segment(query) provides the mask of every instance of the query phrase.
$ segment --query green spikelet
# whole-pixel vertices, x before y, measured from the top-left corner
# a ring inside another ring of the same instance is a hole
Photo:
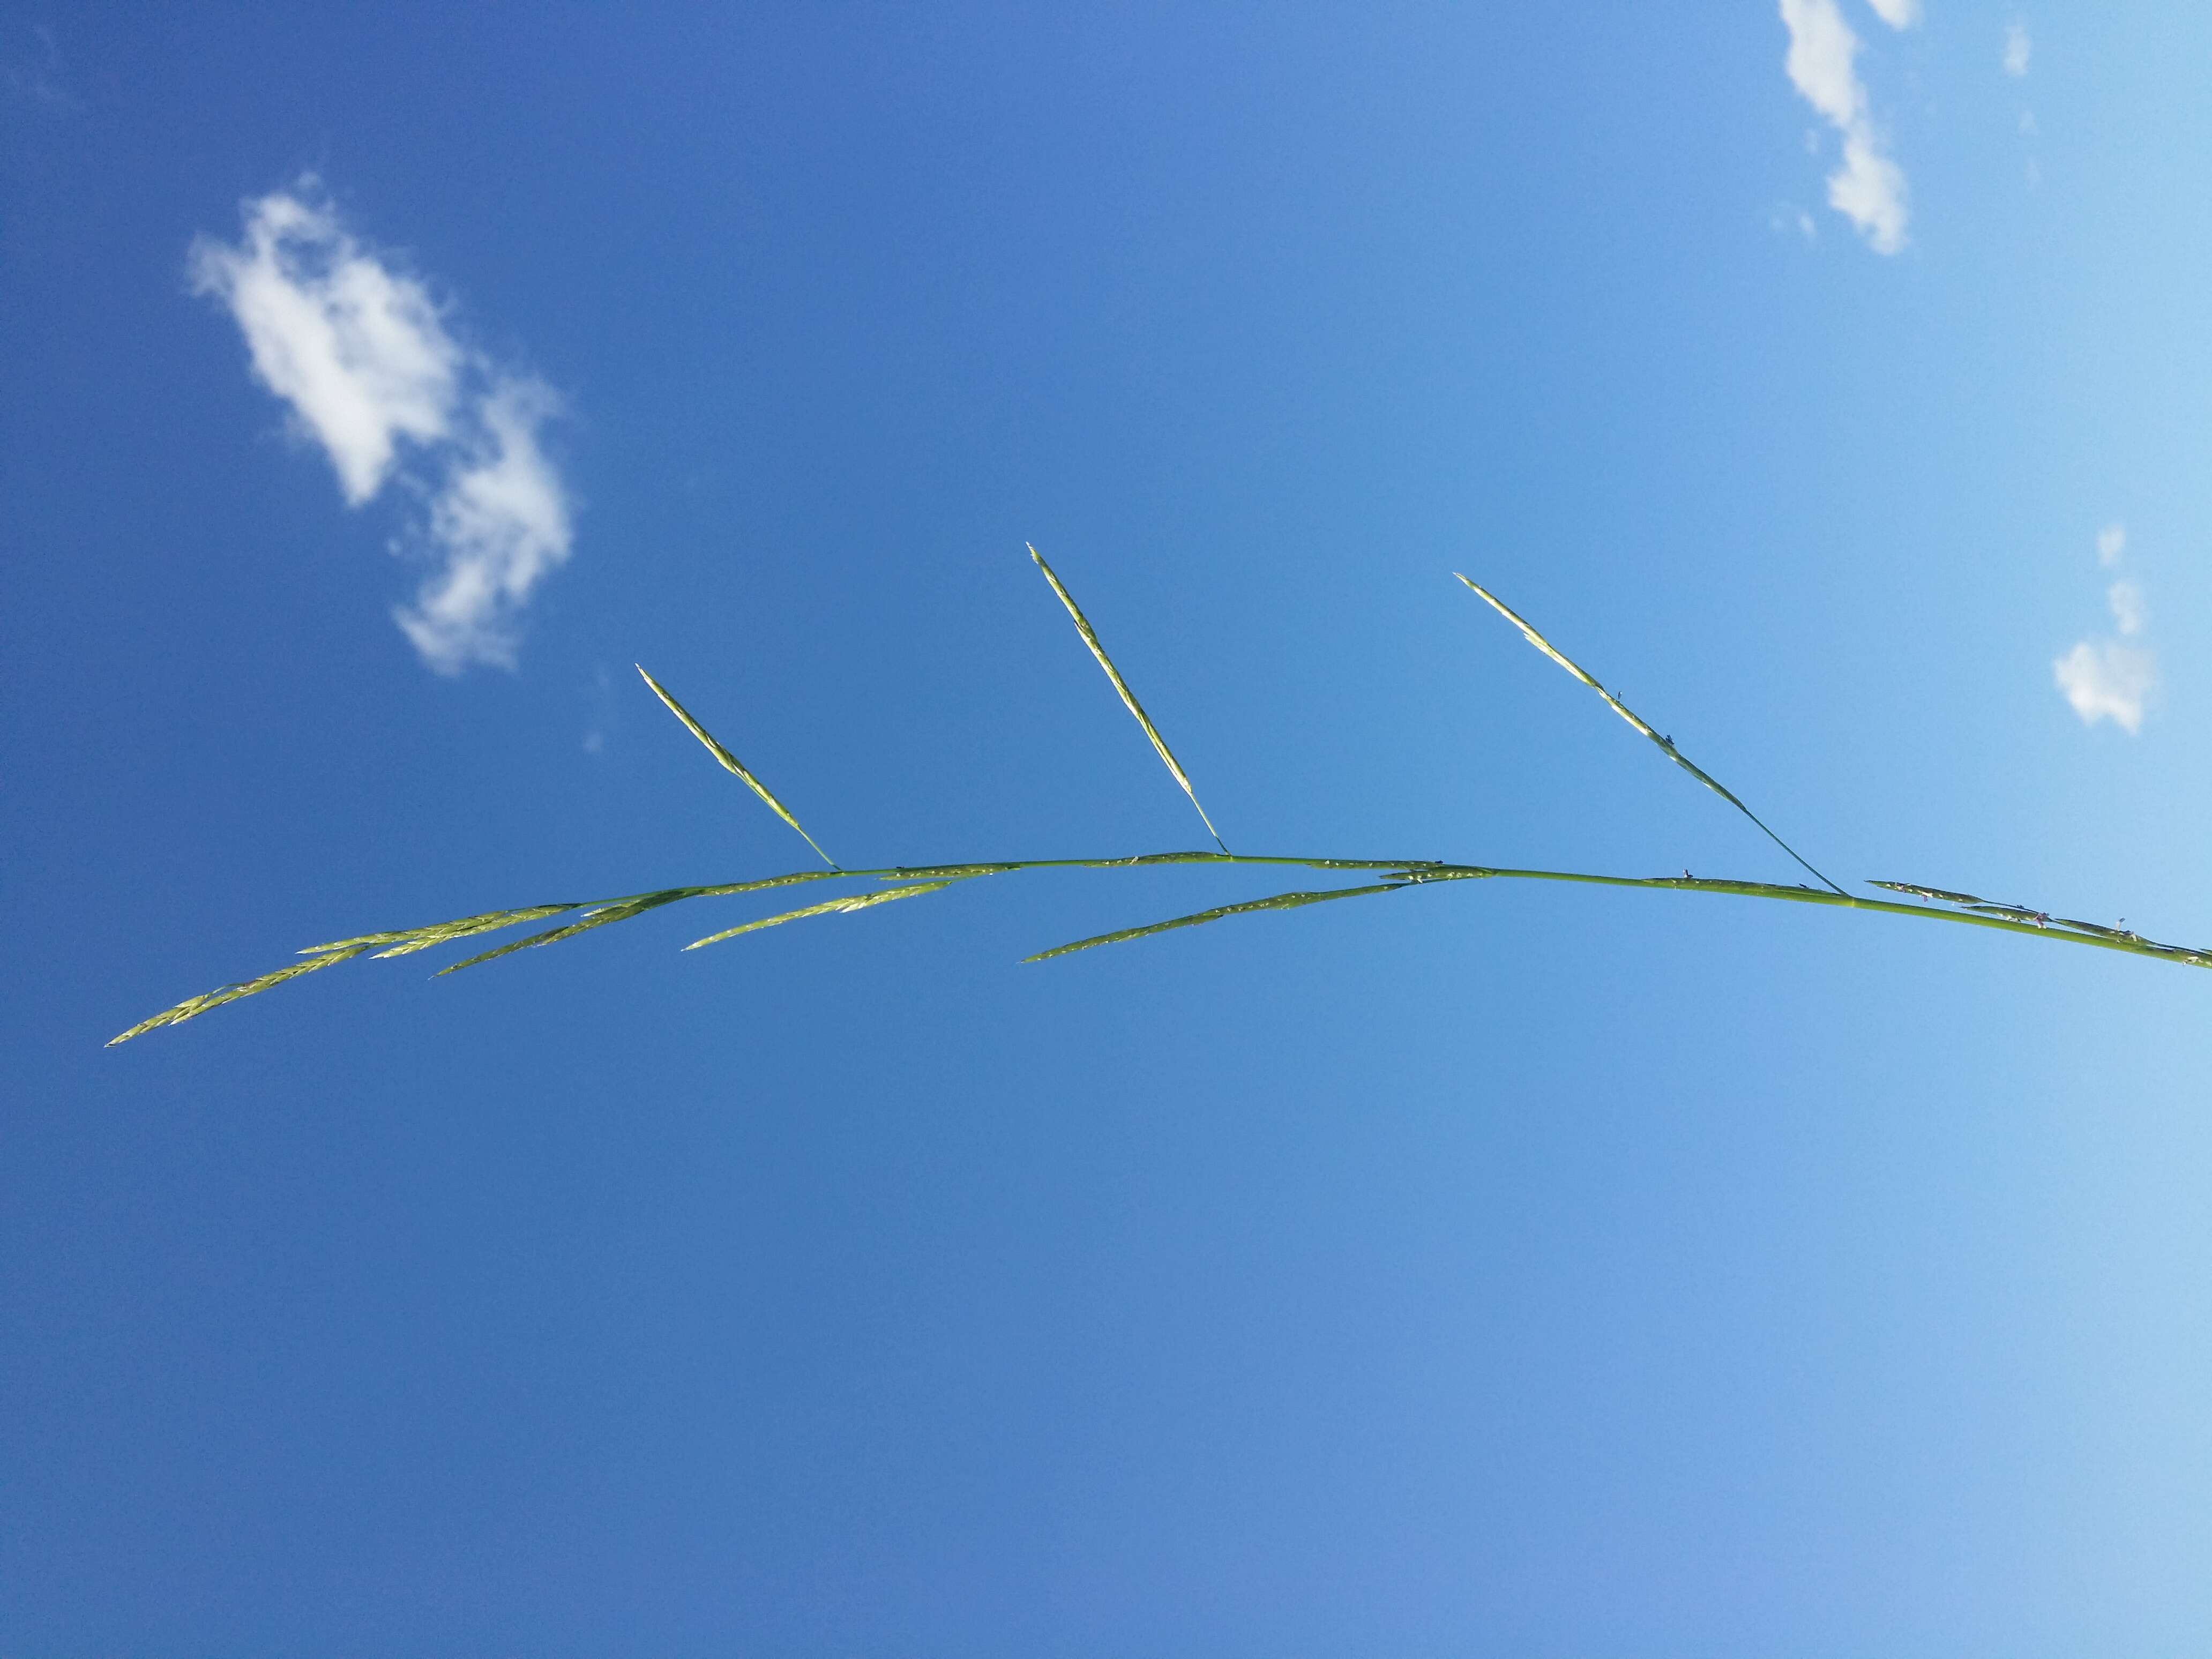
[[[641,665],[634,665],[648,687],[723,768],[743,781],[778,817],[803,838],[832,870],[837,867],[780,799],[710,733]]]
[[[1181,787],[1223,854],[1228,851],[1199,801],[1191,781],[1127,684],[1103,647],[1094,629],[1063,583],[1031,544],[1029,548],[1030,556],[1068,612],[1084,641],[1109,678],[1122,702],[1139,725],[1176,782]]]

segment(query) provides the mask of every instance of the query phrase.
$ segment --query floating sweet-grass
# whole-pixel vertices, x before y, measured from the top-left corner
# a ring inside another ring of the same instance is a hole
[[[483,913],[410,928],[366,933],[307,948],[301,959],[257,978],[223,986],[165,1009],[111,1039],[111,1046],[373,951],[387,958],[580,910],[578,920],[471,957],[441,971],[447,974],[521,951],[552,944],[683,901],[739,895],[823,880],[867,878],[890,884],[740,925],[693,942],[689,950],[792,921],[854,910],[940,890],[957,882],[1030,870],[1122,870],[1154,866],[1267,866],[1368,872],[1380,878],[1375,884],[1277,895],[1075,941],[1026,958],[1033,963],[1229,918],[1421,886],[1489,879],[1565,883],[1811,904],[1985,928],[2198,967],[2212,967],[2212,948],[2166,945],[2133,932],[1929,885],[1887,880],[1871,884],[1921,902],[1860,897],[1844,892],[1790,848],[1735,797],[1486,590],[1462,576],[1459,579],[1515,624],[1536,648],[1600,696],[1623,720],[1753,822],[1826,888],[1691,875],[1644,877],[1486,866],[1437,860],[1386,860],[1231,854],[1215,836],[1218,850],[1188,850],[1100,857],[957,862],[843,871],[833,865],[787,810],[641,667],[645,682],[724,767],[749,785],[830,866],[730,883],[662,889],[588,902],[561,902]],[[1031,553],[1103,669],[1212,833],[1190,782],[1104,651],[1072,596],[1032,547]]]

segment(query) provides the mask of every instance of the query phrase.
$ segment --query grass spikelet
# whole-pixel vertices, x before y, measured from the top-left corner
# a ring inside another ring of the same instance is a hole
[[[734,927],[696,940],[682,948],[687,951],[717,943],[749,933],[809,917],[854,912],[885,902],[939,890],[967,878],[956,876],[946,879],[906,884],[857,895],[845,896]]]
[[[1031,544],[1029,553],[1070,615],[1082,639],[1108,677],[1125,706],[1134,717],[1170,774],[1189,799],[1223,854],[1229,851],[1198,799],[1190,780],[1099,641],[1097,633],[1064,584]]]
[[[370,948],[367,943],[346,945],[307,960],[295,962],[252,980],[235,982],[189,999],[143,1021],[109,1040],[106,1046],[116,1046],[155,1028],[184,1023],[220,1006],[266,991],[276,986],[359,956]]]
[[[1516,627],[1531,644],[1582,684],[1592,690],[1624,720],[1667,755],[1668,758],[1744,815],[1791,859],[1832,890],[1840,895],[1844,890],[1798,854],[1728,788],[1680,753],[1669,737],[1661,734],[1577,664],[1570,659],[1503,601],[1465,575],[1454,573],[1461,581]]]
[[[672,889],[611,902],[591,910],[583,920],[507,944],[442,968],[434,977],[453,973],[522,950],[556,943],[593,928],[628,920],[668,903],[697,895],[698,889]]]
[[[380,952],[380,957],[404,954],[434,944],[537,920],[582,907],[580,902],[566,902],[487,913],[411,928],[381,932],[304,947],[297,954],[304,956],[320,954],[354,946],[398,945],[403,948]]]
[[[1875,880],[1870,885],[1940,902],[1979,915],[2000,917],[2046,929],[2084,934],[2146,954],[2169,955],[2196,963],[2207,953],[2192,948],[2160,944],[2131,930],[2051,914],[1920,884]]]
[[[1868,884],[1879,888],[1956,905],[1971,907],[1984,902],[1977,896],[1924,885],[1884,880],[1870,880]]]
[[[1164,921],[1096,936],[1049,949],[1024,959],[1027,963],[1039,962],[1100,946],[1121,943],[1183,927],[1198,926],[1231,917],[1268,911],[1291,909],[1323,902],[1401,890],[1404,884],[1387,883],[1337,890],[1285,893],[1263,899],[1228,905]]]
[[[802,837],[833,871],[837,867],[780,799],[714,737],[640,665],[634,665],[648,687],[723,768],[743,781],[777,816]]]
[[[582,908],[579,903],[559,903],[532,907],[420,929],[416,935],[375,952],[373,959],[386,959],[416,952],[462,939],[541,920]]]

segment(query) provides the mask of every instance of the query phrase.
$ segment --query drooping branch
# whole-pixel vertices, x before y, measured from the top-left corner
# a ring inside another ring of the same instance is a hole
[[[1487,866],[1438,860],[1382,860],[1235,854],[1226,848],[1199,802],[1194,788],[1066,586],[1031,547],[1030,555],[1073,618],[1081,638],[1206,827],[1218,849],[1109,857],[993,861],[846,870],[836,866],[781,801],[641,666],[647,685],[724,769],[740,779],[830,867],[735,882],[659,890],[597,901],[559,902],[485,913],[415,927],[365,934],[305,948],[294,963],[253,979],[225,985],[164,1010],[111,1039],[109,1047],[360,956],[394,957],[580,911],[577,920],[477,953],[439,970],[441,975],[692,900],[737,896],[826,880],[873,881],[881,885],[721,929],[682,947],[689,951],[792,921],[859,911],[985,878],[1035,870],[1119,870],[1170,865],[1264,866],[1363,873],[1372,879],[1353,886],[1285,892],[1077,940],[1024,958],[1030,963],[1237,917],[1447,883],[1476,880],[1545,881],[1723,896],[1822,906],[1993,929],[2021,936],[2068,942],[2190,966],[2212,967],[2212,949],[2166,945],[2128,931],[1919,884],[1876,880],[1868,884],[1918,902],[1850,895],[1808,862],[1743,803],[1500,600],[1464,576],[1458,578],[1509,620],[1541,652],[1602,698],[1616,714],[1713,793],[1729,803],[1824,886],[1692,877],[1640,877]]]

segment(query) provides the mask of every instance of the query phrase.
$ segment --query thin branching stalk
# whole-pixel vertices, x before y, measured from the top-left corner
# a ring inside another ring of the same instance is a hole
[[[1727,789],[1490,592],[1462,576],[1459,579],[1514,623],[1537,648],[1600,696],[1616,714],[1757,827],[1824,886],[1690,876],[1642,877],[1490,866],[1432,859],[1360,859],[1231,853],[1215,835],[1216,848],[1119,856],[965,862],[848,870],[836,867],[785,805],[641,667],[647,685],[724,769],[738,776],[830,867],[714,884],[669,888],[593,901],[563,901],[481,914],[415,927],[359,935],[308,947],[283,969],[188,999],[118,1034],[110,1046],[363,955],[394,957],[564,915],[577,919],[472,955],[439,970],[445,975],[693,900],[739,896],[826,880],[873,881],[878,886],[721,929],[683,947],[690,951],[792,921],[861,911],[985,878],[1042,870],[1121,870],[1170,866],[1289,867],[1364,875],[1370,879],[1347,886],[1289,891],[1091,937],[1038,951],[1024,960],[1036,962],[1232,918],[1453,883],[1481,880],[1568,883],[1815,905],[1978,927],[2199,967],[2212,967],[2212,950],[2163,944],[2131,932],[1936,887],[1892,880],[1870,883],[1899,898],[1863,897],[1846,892],[1803,859]],[[1122,701],[1212,835],[1194,789],[1064,584],[1032,548],[1030,551]]]

